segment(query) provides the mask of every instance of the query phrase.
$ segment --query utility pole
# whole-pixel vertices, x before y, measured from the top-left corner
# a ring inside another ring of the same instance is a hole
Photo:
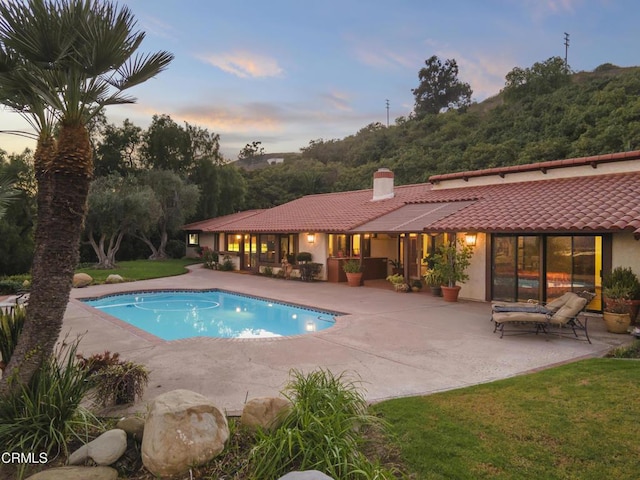
[[[565,32],[564,33],[565,56],[564,60],[565,66],[565,73],[568,73],[569,68],[568,67],[568,57],[569,37],[569,33]]]
[[[387,99],[385,100],[386,104],[386,108],[387,122],[387,127],[389,127],[389,100]]]

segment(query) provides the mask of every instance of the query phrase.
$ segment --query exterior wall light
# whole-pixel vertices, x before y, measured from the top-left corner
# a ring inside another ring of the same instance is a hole
[[[477,235],[476,233],[466,233],[465,236],[465,242],[467,246],[469,246],[473,247],[476,245]]]
[[[310,244],[314,244],[315,242],[315,235],[314,233],[311,233],[307,234],[307,242]]]

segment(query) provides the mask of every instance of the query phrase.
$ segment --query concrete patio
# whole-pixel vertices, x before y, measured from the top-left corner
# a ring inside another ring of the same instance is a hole
[[[596,316],[588,321],[592,343],[549,335],[525,335],[500,338],[489,319],[491,307],[486,303],[464,301],[448,303],[425,292],[402,294],[378,287],[351,288],[343,284],[289,281],[235,273],[211,271],[195,265],[188,275],[114,285],[100,285],[74,290],[65,317],[62,334],[84,334],[79,350],[85,355],[106,351],[119,352],[123,359],[142,363],[151,370],[150,381],[143,400],[147,401],[161,393],[179,388],[189,389],[205,395],[230,414],[238,414],[247,398],[277,395],[284,385],[292,368],[308,371],[320,367],[336,372],[353,372],[362,379],[368,401],[373,402],[395,397],[425,394],[487,382],[582,358],[602,355],[612,347],[631,341],[632,336],[608,334],[601,319]],[[347,313],[338,319],[336,326],[323,331],[301,336],[270,339],[232,339],[198,338],[166,342],[139,332],[123,323],[85,305],[76,299],[117,292],[173,288],[218,288]],[[146,403],[142,401],[133,408],[143,411]]]

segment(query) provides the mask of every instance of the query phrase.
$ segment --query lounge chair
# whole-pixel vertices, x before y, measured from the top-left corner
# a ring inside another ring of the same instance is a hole
[[[491,303],[492,309],[492,314],[498,312],[504,312],[515,311],[535,313],[554,313],[561,307],[573,296],[578,295],[572,292],[566,292],[561,296],[545,304],[540,303],[535,300],[531,300],[524,302],[507,302],[495,301]]]
[[[580,295],[569,292],[559,298],[565,298],[564,303],[554,311],[543,312],[516,310],[508,311],[494,311],[491,318],[495,323],[494,332],[501,331],[501,339],[505,334],[510,335],[529,333],[549,333],[562,335],[560,329],[571,328],[574,336],[579,339],[577,331],[583,331],[587,341],[591,343],[587,328],[587,318],[582,321],[578,318],[594,294]],[[515,326],[517,328],[509,329],[505,333],[505,327]],[[522,326],[532,327],[528,330],[521,330]],[[549,331],[556,326],[557,331]]]

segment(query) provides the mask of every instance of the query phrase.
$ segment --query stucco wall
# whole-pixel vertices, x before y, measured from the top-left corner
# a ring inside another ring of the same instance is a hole
[[[484,301],[486,293],[486,275],[490,274],[486,270],[486,234],[482,233],[477,233],[476,244],[474,248],[474,253],[471,259],[471,264],[467,271],[469,278],[467,282],[461,285],[460,298]],[[464,240],[462,235],[458,236]]]
[[[620,234],[614,234],[612,241],[612,267],[614,268],[618,266],[625,267],[631,267],[634,272],[640,277],[640,241],[636,240],[631,232],[625,232]]]
[[[327,235],[323,233],[315,233],[315,239],[314,243],[308,243],[308,233],[299,233],[299,251],[305,251],[312,254],[312,261],[323,265],[319,278],[326,281],[327,275],[328,239]]]

